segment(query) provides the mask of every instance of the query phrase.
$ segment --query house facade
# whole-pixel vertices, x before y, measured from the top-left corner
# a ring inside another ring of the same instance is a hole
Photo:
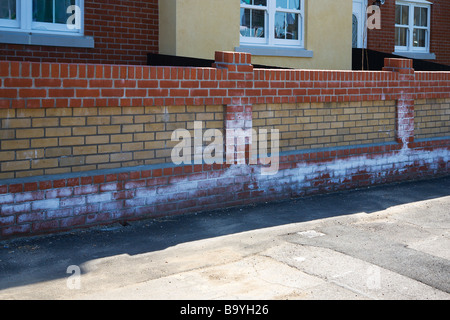
[[[450,20],[446,18],[450,12],[450,2],[443,0],[388,0],[384,1],[368,0],[345,0],[341,1],[321,0],[162,0],[123,0],[119,1],[67,0],[41,2],[24,0],[5,0],[0,3],[0,60],[41,62],[126,64],[145,65],[148,53],[154,53],[208,59],[213,59],[215,51],[230,51],[251,53],[255,64],[302,69],[326,69],[351,70],[351,47],[367,48],[407,58],[417,58],[450,65],[450,44],[447,33],[450,28]],[[377,28],[367,28],[367,19],[371,17],[379,24]],[[378,12],[366,9],[373,5],[379,6]]]
[[[215,50],[224,51],[246,52],[252,54],[252,61],[256,64],[303,69],[351,69],[351,23],[352,1],[314,0],[232,0],[228,1],[214,0],[165,0],[160,2],[160,38],[160,53],[165,54],[209,59],[213,59]]]
[[[80,63],[98,63],[142,65],[146,63],[146,53],[158,53],[158,0],[137,1],[129,0],[114,1],[100,0],[59,0],[55,1],[1,0],[0,5],[0,60],[41,62]]]
[[[380,6],[380,28],[367,29],[367,38],[364,46],[370,49],[400,56],[400,57],[426,60],[446,65],[450,65],[450,38],[447,31],[450,30],[450,21],[448,17],[450,13],[450,2],[445,0],[435,0],[431,1],[423,0],[386,0],[384,4]],[[359,16],[358,6],[362,3],[367,6],[367,0],[354,0],[353,21]],[[361,47],[361,42],[357,47]]]
[[[44,3],[26,0],[7,0],[0,3],[0,47],[2,60],[34,61],[39,62],[138,64],[146,64],[147,53],[157,53],[198,58],[214,59],[215,51],[226,51],[247,52],[252,54],[254,63],[281,67],[319,69],[351,69],[351,1],[310,0],[172,0],[122,1],[64,0]]]

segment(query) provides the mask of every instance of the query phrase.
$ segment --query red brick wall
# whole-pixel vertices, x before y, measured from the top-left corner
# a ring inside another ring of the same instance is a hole
[[[447,0],[435,0],[431,6],[431,45],[430,52],[436,54],[436,60],[431,60],[433,62],[450,65],[450,36],[449,32],[450,28],[450,19],[448,18],[450,14],[450,2]],[[395,0],[388,0],[381,8],[381,29],[368,30],[368,49],[374,50],[387,53],[393,53],[395,50]]]
[[[218,52],[214,68],[190,68],[135,66],[80,65],[0,62],[0,112],[7,115],[13,110],[21,114],[20,123],[35,122],[23,116],[23,110],[92,110],[99,106],[108,107],[156,108],[160,106],[224,105],[223,129],[245,129],[254,127],[253,108],[255,104],[280,104],[285,109],[290,104],[321,103],[325,106],[332,102],[347,104],[364,101],[385,100],[396,100],[396,140],[389,143],[364,145],[356,144],[343,147],[300,150],[280,154],[276,175],[261,175],[265,158],[258,163],[249,163],[245,141],[230,142],[225,131],[226,151],[234,149],[236,157],[245,153],[245,162],[176,165],[171,163],[151,165],[142,167],[130,166],[111,171],[107,169],[58,175],[47,175],[36,177],[14,178],[0,181],[0,239],[46,233],[52,233],[104,224],[215,209],[368,186],[385,183],[433,177],[450,174],[450,140],[448,136],[419,140],[415,139],[415,101],[422,99],[442,99],[447,109],[450,96],[450,72],[413,72],[410,59],[386,59],[384,72],[359,71],[275,70],[253,69],[249,54],[225,52]],[[7,128],[20,124],[9,116],[1,121],[5,141],[12,131]],[[336,110],[344,111],[343,105],[335,105]],[[15,149],[25,148],[18,144]]]
[[[261,179],[260,166],[192,165],[169,168],[138,169],[120,173],[108,173],[102,172],[65,178],[50,178],[46,180],[12,183],[8,185],[0,185],[0,240],[11,238],[69,231],[78,228],[84,228],[173,215],[205,211],[303,196],[372,186],[377,184],[392,183],[413,179],[420,179],[448,175],[450,171],[450,162],[447,157],[450,151],[450,139],[413,143],[407,151],[399,145],[392,145],[352,148],[320,152],[306,152],[280,157],[280,172],[271,178]]]
[[[117,0],[113,1],[103,0],[85,0],[85,35],[94,37],[95,43],[95,48],[74,48],[0,44],[0,60],[45,62],[78,63],[127,64],[142,65],[146,64],[147,53],[158,53],[158,0]]]

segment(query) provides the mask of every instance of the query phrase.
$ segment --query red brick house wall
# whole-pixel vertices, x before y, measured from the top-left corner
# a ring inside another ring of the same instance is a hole
[[[85,35],[93,37],[95,42],[95,48],[76,48],[26,45],[0,44],[0,60],[44,62],[75,63],[129,64],[138,65],[146,65],[147,53],[158,53],[158,0],[116,0],[112,1],[104,0],[85,0],[85,18],[84,23]]]
[[[450,28],[450,21],[448,18],[450,14],[450,1],[446,0],[435,0],[431,6],[431,34],[430,53],[434,53],[436,56],[436,60],[432,60],[432,62],[448,65],[450,65],[450,36],[449,32]],[[368,49],[374,50],[387,53],[393,53],[395,50],[395,0],[388,0],[381,8],[381,29],[368,30]]]
[[[386,1],[381,8],[381,29],[368,29],[367,44],[368,49],[374,50],[387,53],[391,53],[394,52],[395,42],[395,0]]]
[[[431,52],[436,54],[437,60],[434,62],[450,65],[450,18],[449,20],[450,12],[450,1],[444,0],[437,0],[433,2],[432,8],[431,25]]]

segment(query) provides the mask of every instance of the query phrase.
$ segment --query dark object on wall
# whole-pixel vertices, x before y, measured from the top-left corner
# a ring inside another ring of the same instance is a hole
[[[384,58],[403,58],[400,56],[394,55],[367,49],[353,48],[352,63],[352,70],[362,70],[381,71],[384,66]],[[413,61],[413,67],[415,71],[450,71],[450,66],[435,63],[428,61],[416,59],[412,59]],[[364,68],[361,67],[364,63]],[[363,53],[363,49],[364,51],[364,56]]]
[[[213,60],[185,57],[169,55],[157,54],[149,53],[147,56],[147,66],[166,66],[189,67],[212,67],[212,65],[215,61]],[[289,69],[287,68],[283,68],[271,66],[258,65],[254,64],[253,65],[254,68],[269,69]]]

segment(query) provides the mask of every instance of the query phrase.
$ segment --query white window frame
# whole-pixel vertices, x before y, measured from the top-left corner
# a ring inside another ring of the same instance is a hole
[[[76,5],[80,7],[81,11],[80,28],[69,29],[66,24],[46,23],[33,21],[33,17],[32,0],[16,0],[16,8],[17,16],[16,20],[0,19],[0,31],[11,31],[27,33],[53,34],[76,35],[84,35],[84,0],[76,0]]]
[[[395,24],[395,32],[397,32],[397,28],[407,28],[407,33],[406,37],[407,39],[407,46],[395,46],[395,53],[430,53],[431,24],[431,2],[423,0],[404,0],[402,1],[396,1],[395,6],[399,5],[408,7],[408,25],[403,25]],[[427,17],[427,27],[415,26],[414,23],[414,8],[426,8],[428,12]],[[414,39],[414,29],[419,29],[426,30],[425,47],[414,47],[413,43]]]
[[[276,0],[267,0],[267,6],[260,6],[244,4],[240,4],[240,9],[251,9],[265,11],[265,29],[264,38],[248,37],[243,36],[240,33],[240,41],[241,45],[258,45],[272,47],[287,47],[304,48],[305,13],[305,9],[304,0],[299,0],[300,4],[301,10],[297,10],[284,8],[276,8]],[[277,12],[290,13],[299,14],[299,40],[277,39],[275,37],[275,16]]]

